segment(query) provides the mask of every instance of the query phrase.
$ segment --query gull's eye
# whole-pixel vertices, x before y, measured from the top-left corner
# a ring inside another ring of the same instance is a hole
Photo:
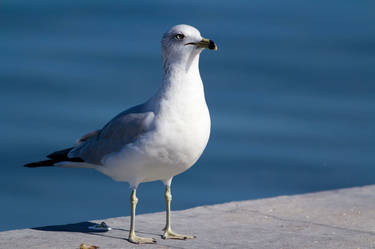
[[[182,40],[186,37],[182,34],[176,34],[175,37],[177,40]]]

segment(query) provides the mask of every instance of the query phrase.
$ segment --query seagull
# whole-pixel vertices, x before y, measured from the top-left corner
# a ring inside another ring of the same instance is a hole
[[[144,103],[130,108],[117,115],[101,129],[90,132],[80,138],[73,147],[57,151],[46,156],[50,159],[25,164],[31,168],[49,166],[77,168],[93,168],[117,181],[128,182],[132,190],[130,198],[131,210],[130,230],[128,240],[135,244],[156,243],[156,239],[139,237],[135,233],[135,213],[138,200],[136,190],[140,183],[160,180],[165,184],[166,218],[166,224],[163,230],[162,239],[192,239],[196,236],[178,234],[172,231],[170,219],[171,191],[171,184],[173,177],[185,171],[194,165],[203,152],[209,140],[211,123],[209,111],[206,103],[203,83],[200,76],[199,67],[199,60],[200,54],[204,49],[217,50],[216,44],[210,39],[202,38],[200,32],[192,26],[181,24],[173,27],[163,35],[161,42],[163,74],[162,84],[155,94]]]

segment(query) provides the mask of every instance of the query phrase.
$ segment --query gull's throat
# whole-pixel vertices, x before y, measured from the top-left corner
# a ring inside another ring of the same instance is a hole
[[[198,65],[200,53],[201,53],[202,49],[194,48],[193,50],[185,51],[187,52],[177,55],[176,55],[167,51],[163,54],[163,69],[164,73],[166,73],[173,70],[179,70],[181,74],[183,71],[179,69],[184,69],[185,73],[189,73],[189,71],[193,70],[193,71],[198,69]]]
[[[182,108],[188,108],[191,104],[196,102],[198,103],[205,102],[203,85],[199,71],[199,53],[193,55],[187,56],[178,60],[167,58],[163,62],[164,75],[163,76],[163,82],[159,89],[152,99],[151,101],[156,108],[155,112],[159,112],[162,109],[169,109],[168,105],[179,106]]]

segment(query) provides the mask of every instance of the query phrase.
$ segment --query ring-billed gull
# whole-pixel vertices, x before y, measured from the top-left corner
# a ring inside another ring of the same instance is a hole
[[[216,50],[218,46],[211,40],[202,38],[199,31],[194,27],[187,25],[176,25],[164,34],[161,42],[164,74],[162,84],[157,93],[144,103],[133,107],[121,113],[115,117],[101,129],[89,133],[80,138],[75,146],[55,152],[47,156],[50,159],[31,163],[24,165],[29,167],[56,166],[60,167],[93,168],[116,180],[129,182],[132,189],[131,198],[131,220],[129,236],[129,241],[135,243],[155,243],[154,238],[143,238],[135,235],[135,211],[138,200],[136,196],[136,190],[139,184],[145,182],[160,180],[165,184],[166,216],[166,224],[162,238],[167,239],[183,239],[194,238],[194,236],[177,234],[171,230],[170,215],[170,205],[172,197],[170,189],[172,177],[187,170],[196,162],[203,152],[209,139],[211,122],[208,108],[206,104],[203,85],[200,75],[198,66],[200,53],[206,48]]]

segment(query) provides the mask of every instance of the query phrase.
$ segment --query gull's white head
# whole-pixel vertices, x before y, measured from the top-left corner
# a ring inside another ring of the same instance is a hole
[[[197,29],[189,25],[181,24],[173,27],[163,35],[162,42],[162,53],[164,64],[168,64],[175,63],[189,67],[193,60],[200,54],[203,49],[207,48],[213,50],[217,50],[216,44],[211,40],[203,38],[200,33]]]

